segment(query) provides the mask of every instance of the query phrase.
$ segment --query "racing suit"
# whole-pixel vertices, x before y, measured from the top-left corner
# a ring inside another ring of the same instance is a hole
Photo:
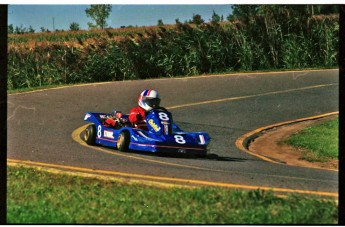
[[[138,106],[136,107],[135,107],[130,110],[129,119],[130,123],[137,125],[137,127],[141,128],[145,128],[146,126],[145,118],[146,116],[146,112],[142,107]]]

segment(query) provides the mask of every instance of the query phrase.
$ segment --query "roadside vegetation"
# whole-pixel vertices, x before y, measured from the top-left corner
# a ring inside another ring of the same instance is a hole
[[[22,167],[7,167],[7,223],[12,224],[121,224],[336,224],[338,219],[338,208],[334,201],[296,195],[290,195],[286,197],[276,197],[272,192],[259,190],[249,191],[232,190],[221,188],[160,188],[135,184],[127,184],[113,181],[79,177],[62,174],[54,174],[32,168]]]
[[[337,67],[338,61],[338,44],[339,14],[317,15],[313,13],[317,8],[313,9],[305,5],[280,5],[252,5],[250,6],[234,6],[234,14],[225,22],[213,15],[211,22],[206,23],[200,18],[194,18],[189,22],[181,22],[177,19],[175,25],[165,25],[143,28],[135,28],[115,29],[96,31],[92,30],[84,32],[79,31],[15,35],[9,35],[8,62],[8,78],[7,82],[9,90],[23,88],[39,87],[49,85],[73,84],[78,83],[155,78],[247,71],[255,71]]]
[[[339,152],[338,148],[339,142],[339,118],[327,121],[321,124],[308,127],[290,137],[286,142],[288,144],[297,147],[307,149],[308,151],[302,153],[305,160],[312,162],[318,161],[319,162],[323,162],[328,161],[332,159],[338,159]]]

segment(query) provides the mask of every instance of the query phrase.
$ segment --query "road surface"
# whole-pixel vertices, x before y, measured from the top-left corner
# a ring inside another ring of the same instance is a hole
[[[271,188],[277,191],[289,192],[290,190],[307,194],[322,193],[334,195],[338,194],[338,172],[277,164],[268,162],[237,149],[235,141],[244,134],[261,127],[281,122],[337,111],[339,107],[338,88],[339,90],[338,70],[316,70],[269,73],[245,73],[229,75],[218,75],[184,78],[112,82],[74,86],[8,95],[8,147],[7,156],[8,160],[30,161],[39,165],[76,171],[115,176],[181,184],[197,184],[207,186],[224,186],[244,188]],[[83,127],[88,123],[83,121],[85,112],[110,112],[113,108],[127,113],[136,103],[138,96],[143,89],[155,89],[160,93],[162,100],[160,104],[172,112],[175,121],[184,131],[207,131],[212,139],[209,151],[218,158],[196,158],[168,157],[138,153],[125,153],[109,148],[87,146],[81,140]]]

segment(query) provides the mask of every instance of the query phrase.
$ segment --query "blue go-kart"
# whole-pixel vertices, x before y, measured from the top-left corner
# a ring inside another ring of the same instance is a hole
[[[128,122],[128,115],[124,115],[119,119],[115,119],[113,114],[97,113],[89,112],[85,114],[84,121],[93,122],[86,127],[84,134],[84,139],[88,145],[93,145],[98,144],[103,146],[114,147],[121,151],[125,151],[134,150],[148,152],[170,153],[183,154],[204,157],[207,155],[207,147],[210,142],[210,136],[205,132],[185,132],[182,130],[173,122],[171,113],[164,108],[160,108],[156,109],[152,109],[146,116],[146,128],[137,128]],[[105,126],[104,121],[110,117],[114,118],[117,123],[115,127]]]

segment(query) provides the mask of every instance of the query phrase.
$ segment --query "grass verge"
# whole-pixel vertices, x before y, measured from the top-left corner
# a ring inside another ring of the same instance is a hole
[[[308,127],[301,131],[291,136],[286,142],[288,144],[297,147],[309,150],[303,154],[303,158],[308,161],[314,162],[316,161],[323,162],[338,158],[338,138],[339,118],[330,120],[321,124]]]
[[[232,190],[221,188],[173,188],[165,189],[135,184],[131,185],[112,181],[78,177],[62,174],[54,174],[27,167],[15,167],[7,166],[7,223],[12,224],[92,224],[234,224],[336,224],[338,219],[338,208],[335,201],[328,201],[313,197],[304,197],[300,195],[290,195],[284,198],[275,196],[272,192],[259,190],[249,191]]]

